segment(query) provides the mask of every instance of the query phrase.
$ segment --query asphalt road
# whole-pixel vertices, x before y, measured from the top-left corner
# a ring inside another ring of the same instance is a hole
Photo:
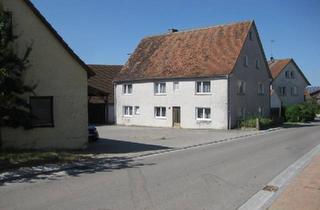
[[[129,209],[150,209],[155,210],[170,209],[216,209],[220,210],[227,209],[235,209],[247,200],[254,194],[265,186],[270,180],[313,148],[320,143],[320,125],[295,128],[290,128],[240,140],[201,147],[154,156],[138,160],[127,160],[116,167],[96,168],[98,169],[72,173],[68,176],[45,178],[41,180],[27,180],[23,183],[15,183],[0,187],[0,209],[28,209],[32,210],[53,209],[101,210],[106,209],[124,210]]]

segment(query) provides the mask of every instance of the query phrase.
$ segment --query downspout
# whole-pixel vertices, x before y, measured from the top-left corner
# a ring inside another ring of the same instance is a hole
[[[228,121],[228,130],[232,129],[231,128],[231,110],[230,95],[230,77],[231,76],[227,75],[227,84],[228,82],[227,87],[227,103],[228,117],[227,115]]]
[[[116,89],[116,84],[117,83],[113,82],[113,88],[114,86],[113,91],[114,91],[113,96],[113,103],[114,101],[113,106],[113,107],[114,111],[113,109],[114,124],[117,124],[117,104]]]

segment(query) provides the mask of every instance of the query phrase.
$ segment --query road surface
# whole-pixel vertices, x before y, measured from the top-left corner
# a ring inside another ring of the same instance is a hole
[[[12,183],[5,186],[0,186],[0,209],[28,209],[32,210],[55,209],[99,210],[106,209],[123,210],[130,209],[137,210],[144,209],[161,210],[182,209],[186,210],[203,209],[235,209],[245,202],[253,195],[264,187],[270,180],[320,143],[320,125],[315,125],[290,128],[244,139],[206,146],[133,160],[120,160],[118,165],[91,170],[77,171],[66,176],[47,178],[40,180],[27,180],[21,183]]]

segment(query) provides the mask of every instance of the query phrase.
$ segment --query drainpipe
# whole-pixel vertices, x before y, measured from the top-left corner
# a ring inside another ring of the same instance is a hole
[[[227,83],[228,81],[227,88],[227,106],[228,114],[227,119],[228,117],[227,121],[228,119],[228,128],[230,131],[231,127],[231,110],[230,95],[230,77],[231,76],[227,75]]]

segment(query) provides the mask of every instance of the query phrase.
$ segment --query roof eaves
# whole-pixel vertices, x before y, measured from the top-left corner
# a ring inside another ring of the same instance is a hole
[[[89,77],[92,76],[96,75],[95,74],[80,58],[68,45],[53,27],[40,12],[33,4],[30,0],[23,0],[27,5],[45,26],[51,31],[54,36],[63,46],[72,57],[86,70]]]

